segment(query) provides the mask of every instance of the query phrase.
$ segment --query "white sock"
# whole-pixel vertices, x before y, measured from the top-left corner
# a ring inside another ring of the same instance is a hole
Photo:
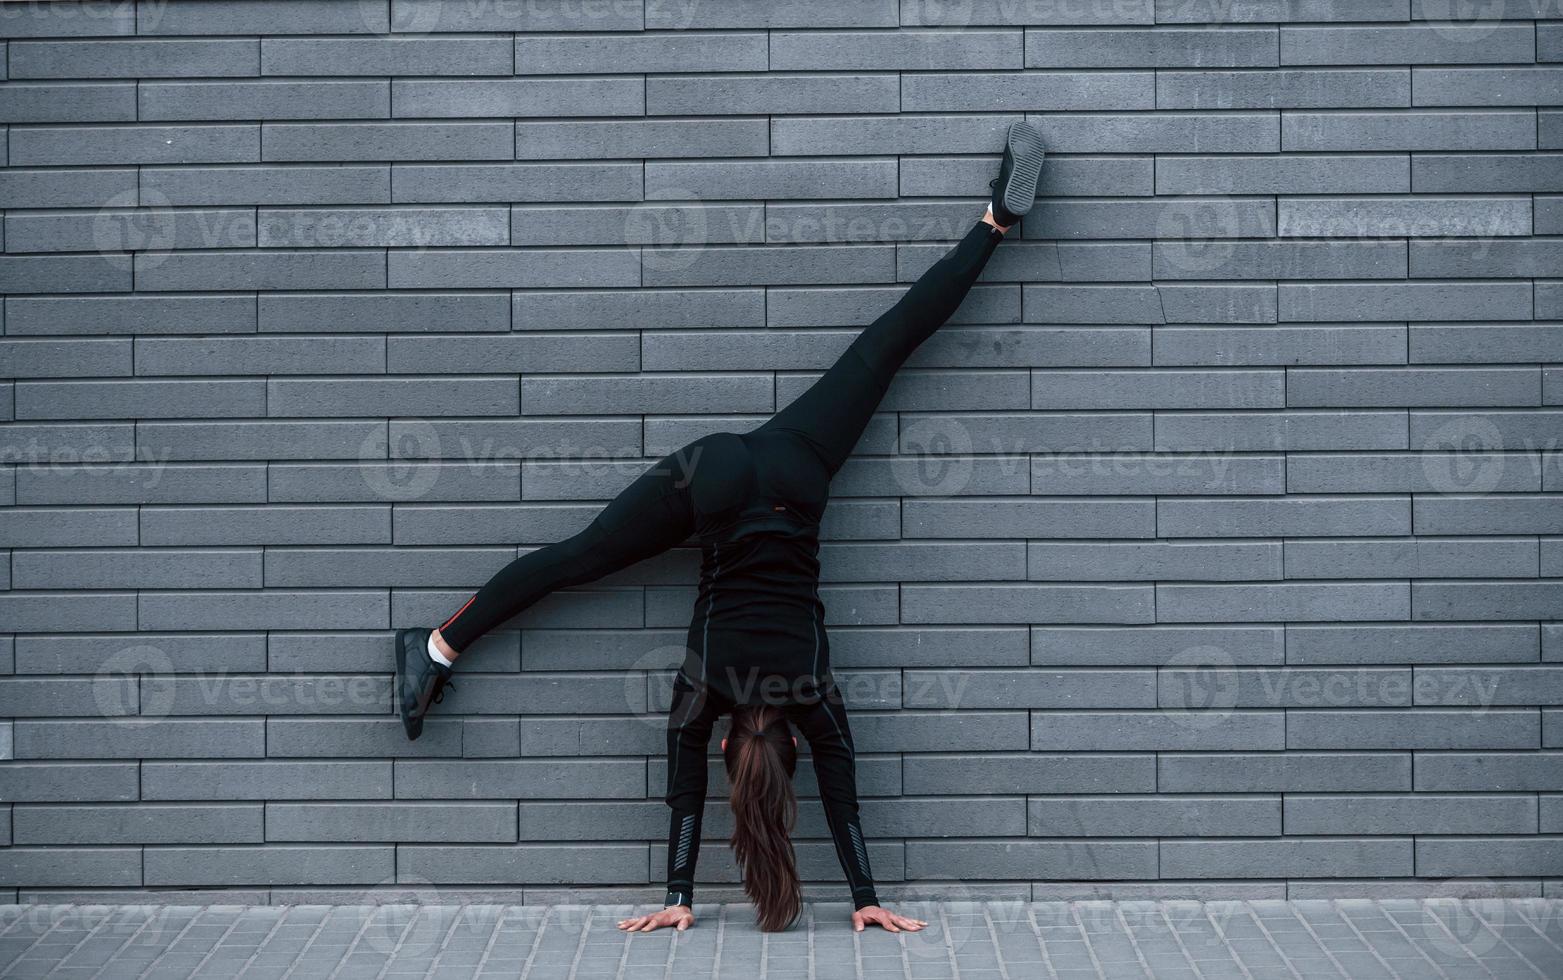
[[[448,668],[453,667],[453,662],[449,660],[439,652],[434,641],[434,634],[431,632],[427,645],[427,650],[432,660]]]

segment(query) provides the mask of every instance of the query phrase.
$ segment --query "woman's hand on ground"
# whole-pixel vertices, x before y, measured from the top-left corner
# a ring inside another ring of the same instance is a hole
[[[617,925],[620,930],[634,932],[648,932],[665,927],[676,927],[678,931],[683,931],[695,923],[695,918],[691,907],[683,905],[668,906],[657,913],[620,920]]]
[[[855,911],[852,918],[855,931],[862,931],[868,924],[878,924],[890,932],[919,931],[928,924],[924,921],[914,919],[899,915],[879,906],[867,906]]]

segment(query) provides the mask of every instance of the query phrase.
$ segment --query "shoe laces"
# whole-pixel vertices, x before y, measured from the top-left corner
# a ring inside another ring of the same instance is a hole
[[[451,690],[455,690],[454,683],[445,678],[436,675],[433,692],[430,703],[433,704],[438,704],[442,703],[447,687]]]

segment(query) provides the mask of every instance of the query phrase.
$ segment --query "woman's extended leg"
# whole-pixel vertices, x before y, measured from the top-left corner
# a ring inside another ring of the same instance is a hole
[[[524,554],[504,567],[438,628],[439,637],[458,655],[482,635],[557,589],[593,581],[666,550],[686,539],[694,528],[689,483],[700,448],[693,444],[663,458],[625,488],[584,529],[569,538]]]
[[[868,326],[821,377],[756,431],[787,431],[799,435],[815,449],[833,476],[850,454],[897,371],[912,352],[950,318],[970,290],[1004,233],[985,219],[976,223],[964,238],[929,268],[894,306]]]
[[[661,459],[613,499],[583,530],[567,539],[527,553],[505,566],[434,632],[425,628],[404,629],[397,632],[397,701],[408,738],[417,739],[430,704],[438,703],[450,677],[451,661],[479,637],[557,589],[592,581],[670,548],[687,538],[694,528],[691,481],[702,447],[699,440]]]

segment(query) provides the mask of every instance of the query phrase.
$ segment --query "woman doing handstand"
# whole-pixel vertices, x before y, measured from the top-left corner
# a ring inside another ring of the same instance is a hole
[[[841,468],[904,360],[955,312],[1007,230],[1033,205],[1043,154],[1040,134],[1026,122],[1009,128],[1001,169],[988,210],[963,238],[918,279],[895,305],[861,332],[833,365],[799,397],[752,431],[710,433],[664,457],[626,488],[578,535],[521,556],[504,568],[437,629],[405,629],[397,632],[398,702],[408,737],[417,738],[430,705],[439,702],[454,660],[478,638],[556,589],[590,582],[697,536],[703,558],[685,660],[675,675],[667,733],[669,829],[667,891],[662,911],[621,921],[619,928],[642,931],[693,924],[692,898],[707,783],[707,750],[714,724],[723,713],[733,715],[723,747],[735,819],[732,846],[762,929],[783,930],[801,913],[801,889],[789,835],[797,810],[791,783],[797,753],[789,722],[806,736],[832,839],[853,897],[855,928],[874,923],[892,931],[920,929],[926,924],[879,907],[859,818],[852,737],[839,690],[832,679],[819,584],[818,533],[832,476]]]

